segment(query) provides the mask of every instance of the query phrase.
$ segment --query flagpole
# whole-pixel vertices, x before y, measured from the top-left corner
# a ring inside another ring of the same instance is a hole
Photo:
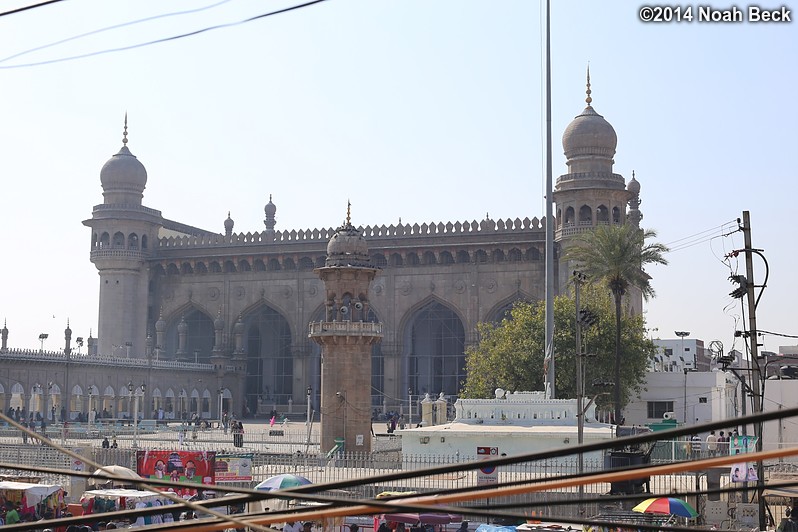
[[[546,73],[546,203],[545,234],[545,338],[546,360],[544,364],[546,373],[545,378],[546,397],[552,399],[556,397],[555,380],[555,363],[553,343],[554,329],[554,231],[552,169],[552,129],[551,106],[551,53],[550,22],[551,0],[546,0],[546,30],[545,51]]]

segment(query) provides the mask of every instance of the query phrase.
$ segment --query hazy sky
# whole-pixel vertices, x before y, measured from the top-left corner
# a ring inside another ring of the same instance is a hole
[[[284,14],[165,43],[71,61],[19,68],[14,66],[119,48],[237,21],[295,4],[282,1],[128,1],[72,0],[0,18],[0,169],[3,224],[0,317],[7,319],[12,347],[39,347],[39,332],[51,334],[44,348],[60,349],[67,317],[76,337],[96,333],[99,277],[89,258],[90,230],[81,224],[102,200],[99,171],[120,146],[124,113],[129,112],[129,147],[149,171],[144,203],[174,220],[220,232],[230,210],[237,232],[263,230],[263,208],[273,194],[279,230],[339,226],[350,198],[355,224],[419,223],[544,216],[543,38],[540,3],[529,0],[332,0]],[[668,266],[649,269],[658,296],[647,304],[647,318],[654,337],[670,338],[680,329],[708,342],[718,338],[730,349],[741,315],[740,304],[728,297],[730,269],[744,271],[744,261],[723,262],[724,253],[744,247],[741,232],[728,236],[745,209],[751,212],[754,246],[764,250],[771,272],[758,309],[758,327],[764,330],[798,336],[794,307],[798,296],[793,272],[798,260],[795,229],[789,218],[796,210],[798,125],[798,22],[786,24],[643,23],[639,19],[640,2],[555,1],[552,12],[554,178],[567,171],[560,141],[565,126],[584,108],[585,68],[590,63],[594,108],[614,126],[618,139],[615,170],[628,180],[633,170],[641,184],[643,226],[659,231],[659,241],[673,246]],[[149,17],[206,7],[203,11],[160,18],[66,42],[23,55],[19,53],[96,30]],[[766,335],[761,341],[771,350],[798,340]],[[756,283],[763,281],[764,264],[755,262]],[[34,2],[3,2],[3,11]]]

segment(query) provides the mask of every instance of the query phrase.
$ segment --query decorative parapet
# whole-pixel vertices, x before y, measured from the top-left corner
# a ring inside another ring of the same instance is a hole
[[[141,205],[127,204],[98,204],[93,207],[93,212],[126,210],[124,211],[136,211],[157,217],[161,217],[161,211]]]
[[[577,416],[577,407],[575,399],[546,399],[544,392],[517,392],[507,394],[507,398],[483,399],[458,399],[455,404],[456,422],[479,423],[524,424],[546,422],[576,422]],[[585,413],[585,422],[596,421],[595,404],[591,404]]]
[[[545,230],[545,218],[541,219],[535,218],[496,220],[487,219],[482,221],[437,223],[410,224],[367,226],[361,229],[365,238],[371,241],[399,237],[411,238],[416,237],[420,238],[436,235],[461,235],[524,232]],[[251,232],[234,234],[229,237],[221,234],[159,238],[158,244],[160,248],[211,247],[216,246],[235,246],[255,244],[299,242],[326,242],[331,239],[336,230],[332,228],[303,230]]]
[[[146,254],[140,250],[118,249],[112,249],[95,249],[90,252],[90,259],[92,262],[105,259],[124,259],[144,261],[148,254]]]
[[[47,351],[24,349],[8,349],[2,352],[4,359],[8,360],[63,363],[127,367],[145,367],[162,368],[181,369],[202,371],[206,370],[212,371],[216,368],[211,364],[204,364],[166,360],[151,360],[140,358],[132,358],[104,355],[96,355],[72,353],[68,358],[62,351]]]
[[[327,321],[309,322],[309,337],[336,336],[375,337],[382,337],[382,323],[368,322],[338,321],[330,322]]]

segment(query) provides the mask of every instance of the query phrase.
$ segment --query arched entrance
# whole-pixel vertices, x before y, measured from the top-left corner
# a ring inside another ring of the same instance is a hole
[[[245,392],[246,405],[242,405],[244,417],[257,413],[260,405],[287,405],[293,393],[293,364],[291,331],[287,320],[277,310],[265,305],[249,313],[244,318],[247,359],[247,373]],[[265,408],[268,412],[271,406]]]

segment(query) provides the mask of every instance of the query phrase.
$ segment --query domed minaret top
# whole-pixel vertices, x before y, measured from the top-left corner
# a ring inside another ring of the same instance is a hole
[[[343,225],[337,229],[336,233],[332,236],[327,246],[327,256],[325,264],[326,267],[361,267],[372,268],[372,266],[367,244],[361,230],[355,228],[351,223],[351,203],[348,202],[346,219]]]
[[[130,151],[127,146],[127,112],[125,116],[123,136],[123,145],[119,152],[106,162],[100,173],[101,182],[103,189],[104,203],[122,205],[141,205],[145,186],[147,181],[147,173],[144,166]]]
[[[613,157],[617,146],[617,137],[614,128],[600,115],[592,107],[592,102],[589,67],[587,73],[586,100],[587,106],[567,127],[563,135],[562,142],[570,173],[605,172],[612,172]]]
[[[225,233],[226,236],[229,237],[233,234],[232,233],[234,225],[234,220],[231,219],[231,215],[229,210],[228,212],[228,216],[226,220],[224,221]]]
[[[272,197],[270,193],[269,202],[265,205],[264,210],[265,216],[264,223],[267,231],[273,232],[275,228],[275,222],[276,206],[272,201]]]

